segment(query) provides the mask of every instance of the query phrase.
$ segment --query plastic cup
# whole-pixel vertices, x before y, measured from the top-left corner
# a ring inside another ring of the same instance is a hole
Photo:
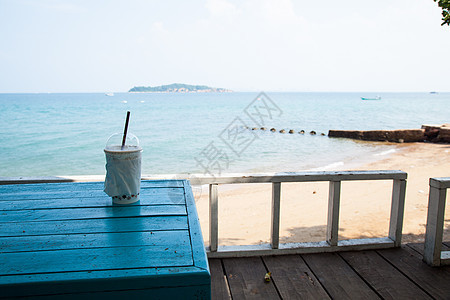
[[[128,134],[130,141],[127,139],[128,143],[122,148],[120,144],[117,144],[117,140],[120,140],[120,134],[116,134],[111,136],[104,150],[106,158],[106,168],[105,187],[104,191],[112,198],[113,203],[118,204],[131,204],[139,201],[141,176],[141,157],[142,149],[139,145],[137,137],[131,134]]]

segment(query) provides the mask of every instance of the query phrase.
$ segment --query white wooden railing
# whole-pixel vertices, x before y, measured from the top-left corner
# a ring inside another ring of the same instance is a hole
[[[315,172],[293,173],[280,173],[269,175],[253,175],[210,177],[195,177],[196,184],[209,184],[209,222],[210,244],[207,248],[208,257],[234,257],[268,255],[285,254],[327,252],[349,250],[378,249],[382,248],[397,247],[401,246],[402,231],[407,173],[400,171],[344,171],[342,172]],[[271,239],[271,244],[230,246],[219,246],[218,241],[218,205],[219,201],[218,186],[225,184],[236,184],[238,183],[272,183]],[[339,225],[339,214],[341,181],[355,181],[356,180],[393,180],[393,184],[389,232],[388,236],[381,238],[355,239],[339,241],[338,235]],[[281,188],[283,182],[316,182],[319,181],[329,181],[328,218],[327,225],[326,242],[289,243],[279,244]]]
[[[430,178],[429,184],[430,188],[427,220],[424,248],[424,255],[423,257],[424,261],[430,265],[435,266],[450,264],[450,251],[442,251],[442,247],[444,223],[446,198],[447,189],[450,188],[450,177],[444,178]]]
[[[335,251],[377,249],[393,247],[397,247],[401,245],[407,173],[400,171],[352,171],[330,172],[319,172],[285,173],[254,175],[225,175],[221,176],[179,175],[143,176],[143,179],[190,179],[196,185],[209,185],[209,223],[210,245],[206,247],[209,257],[235,257],[303,253],[331,252]],[[218,209],[219,199],[218,186],[226,184],[238,184],[240,183],[272,183],[271,239],[271,244],[230,246],[219,246]],[[339,228],[339,214],[341,181],[359,181],[378,180],[393,180],[389,233],[387,237],[361,239],[339,240],[338,234]],[[322,182],[329,181],[328,214],[326,240],[319,242],[293,243],[279,243],[281,193],[282,183],[289,182]],[[7,184],[89,181],[103,181],[105,176],[74,176],[70,177],[36,177],[0,178],[0,185]]]

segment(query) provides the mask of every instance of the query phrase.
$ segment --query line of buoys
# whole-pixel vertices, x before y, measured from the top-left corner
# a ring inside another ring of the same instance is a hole
[[[269,130],[268,128],[264,127],[259,127],[261,128],[255,127],[242,126],[244,127],[242,128],[249,129],[250,129],[254,131],[256,130],[260,130],[264,131]],[[284,129],[282,129],[278,131],[278,132],[283,134],[287,132],[289,133],[289,134],[293,134],[297,132],[293,129],[290,129],[287,131]],[[311,136],[312,135],[317,135],[317,132],[313,130],[309,132]],[[305,130],[302,130],[298,131],[298,134],[304,134],[306,133]],[[278,130],[274,128],[270,128],[271,133],[272,132],[276,132]],[[326,134],[324,133],[320,133],[321,136],[326,136]]]

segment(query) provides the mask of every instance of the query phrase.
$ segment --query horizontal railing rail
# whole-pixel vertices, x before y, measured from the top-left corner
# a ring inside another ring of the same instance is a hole
[[[349,250],[361,250],[397,247],[401,244],[407,173],[400,171],[328,171],[323,172],[276,173],[251,175],[247,174],[230,174],[219,176],[207,176],[195,174],[142,176],[142,180],[161,179],[190,179],[192,185],[209,185],[209,246],[207,247],[208,257],[228,257],[251,256],[283,254],[327,252]],[[219,185],[242,183],[272,183],[271,232],[271,244],[229,246],[222,246],[218,244],[219,239],[218,223]],[[341,181],[357,181],[379,180],[393,180],[391,207],[388,236],[380,238],[340,240],[338,236],[339,226],[339,214]],[[328,211],[326,240],[319,242],[293,243],[280,243],[280,215],[282,183],[295,182],[325,182],[329,182]],[[0,184],[41,183],[95,181],[103,181],[105,176],[61,176],[57,177],[26,177],[0,178]]]
[[[430,178],[429,185],[429,198],[427,218],[423,260],[431,266],[437,266],[450,264],[450,251],[442,251],[442,246],[444,225],[446,198],[447,189],[450,188],[450,177],[443,178]]]
[[[285,172],[273,173],[251,174],[227,174],[219,176],[212,176],[200,174],[172,174],[150,175],[142,175],[142,180],[175,179],[188,179],[196,185],[215,184],[253,183],[268,183],[280,181],[287,182],[329,181],[338,180],[344,181],[357,180],[378,180],[401,179],[406,179],[406,173],[402,171],[329,171],[307,172]],[[13,184],[53,183],[74,182],[104,181],[106,175],[71,175],[67,176],[31,176],[9,177],[0,177],[0,185]]]
[[[263,183],[286,182],[301,182],[324,181],[343,181],[366,180],[380,180],[401,179],[406,180],[407,174],[402,171],[329,171],[307,172],[289,172],[256,174],[252,175],[246,174],[231,174],[219,176],[202,176],[190,175],[196,184],[225,184],[248,183]]]

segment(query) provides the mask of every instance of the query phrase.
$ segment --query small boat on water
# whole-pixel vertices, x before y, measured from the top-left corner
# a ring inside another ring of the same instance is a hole
[[[381,96],[376,96],[374,97],[361,97],[361,100],[381,100]]]
[[[106,96],[114,96],[114,93],[110,92],[111,93],[105,93]]]

